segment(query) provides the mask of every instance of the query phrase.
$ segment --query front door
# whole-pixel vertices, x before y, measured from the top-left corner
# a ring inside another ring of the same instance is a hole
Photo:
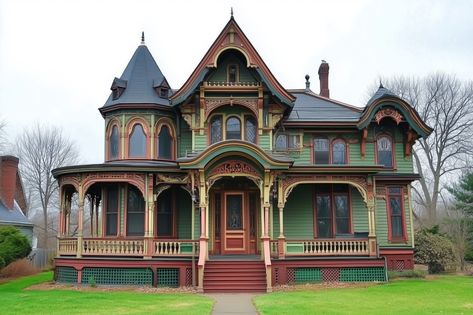
[[[248,210],[246,206],[245,194],[242,192],[224,192],[223,213],[223,235],[224,233],[223,242],[223,254],[244,254],[248,253]]]

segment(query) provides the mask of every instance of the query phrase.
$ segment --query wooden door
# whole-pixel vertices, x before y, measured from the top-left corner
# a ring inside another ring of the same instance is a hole
[[[222,249],[223,254],[248,254],[248,209],[246,205],[245,196],[244,192],[228,192],[224,194],[223,211],[223,251]]]

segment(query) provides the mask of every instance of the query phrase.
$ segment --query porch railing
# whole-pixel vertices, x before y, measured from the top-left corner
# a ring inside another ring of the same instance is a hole
[[[151,244],[151,250],[146,250],[145,242],[148,242],[144,238],[130,239],[87,238],[82,239],[82,256],[146,256],[150,254],[153,256],[189,256],[197,254],[198,241],[192,240],[167,240],[155,239],[149,240]],[[77,238],[58,238],[58,256],[65,256],[76,255],[78,251],[78,242]]]
[[[364,238],[362,239],[331,239],[309,240],[286,240],[285,245],[285,256],[369,256],[369,240]],[[278,247],[277,241],[271,241],[271,252],[273,256],[278,256]]]

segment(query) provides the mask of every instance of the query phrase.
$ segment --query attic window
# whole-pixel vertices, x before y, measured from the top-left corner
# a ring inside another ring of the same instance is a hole
[[[168,88],[164,87],[160,87],[159,90],[159,96],[162,98],[167,98],[168,96]]]
[[[115,100],[119,98],[122,94],[124,90],[124,89],[119,87],[116,87],[112,88],[112,96],[113,100]]]
[[[237,82],[238,80],[238,66],[235,64],[230,64],[229,66],[228,64],[227,75],[227,81],[233,83]]]

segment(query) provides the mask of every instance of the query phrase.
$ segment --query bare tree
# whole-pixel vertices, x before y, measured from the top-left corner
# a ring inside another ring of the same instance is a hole
[[[73,142],[66,138],[62,134],[62,129],[40,125],[36,125],[29,129],[25,130],[21,136],[19,136],[16,142],[16,151],[20,159],[20,166],[23,180],[27,189],[33,193],[34,198],[38,199],[40,205],[42,216],[42,227],[44,232],[38,243],[38,247],[47,247],[48,237],[50,229],[48,216],[53,205],[57,204],[58,186],[56,181],[52,175],[51,171],[56,168],[76,163],[78,158],[76,146]]]
[[[6,148],[8,144],[6,132],[6,122],[2,120],[0,120],[0,154],[3,154],[6,150]]]
[[[423,120],[435,130],[427,139],[419,139],[414,149],[413,155],[415,169],[421,175],[421,179],[413,188],[415,200],[427,215],[427,224],[437,224],[438,205],[441,201],[440,195],[444,192],[444,183],[450,178],[456,178],[460,170],[466,167],[473,152],[473,82],[462,82],[454,76],[441,73],[436,73],[423,78],[412,78],[400,76],[381,80],[384,86],[408,102],[416,109]]]

